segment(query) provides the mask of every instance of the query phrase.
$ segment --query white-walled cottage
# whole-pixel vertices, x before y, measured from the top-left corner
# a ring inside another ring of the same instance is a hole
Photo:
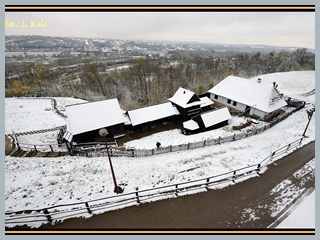
[[[256,82],[242,78],[233,76],[229,76],[208,91],[212,100],[216,102],[239,111],[258,118],[266,118],[267,115],[272,114],[288,104],[286,102],[282,96],[277,89],[276,85],[262,83],[261,81]]]

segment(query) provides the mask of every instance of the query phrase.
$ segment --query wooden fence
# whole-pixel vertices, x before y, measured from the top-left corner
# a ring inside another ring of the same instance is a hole
[[[265,158],[260,163],[221,174],[196,180],[160,187],[132,192],[94,200],[83,202],[59,205],[37,209],[27,209],[16,211],[9,211],[5,212],[5,222],[6,226],[13,226],[19,224],[19,225],[37,222],[45,223],[88,214],[90,216],[94,213],[101,213],[107,211],[135,205],[145,202],[149,202],[181,196],[190,193],[200,192],[226,184],[251,177],[255,175],[263,174],[264,171],[268,165],[276,158],[285,155],[290,151],[297,148],[302,145],[303,137],[283,147],[278,149]]]
[[[120,157],[124,156],[129,157],[144,157],[166,153],[200,148],[208,146],[217,145],[224,143],[243,139],[254,135],[259,134],[274,126],[288,117],[298,110],[303,109],[304,105],[298,107],[277,117],[271,121],[266,125],[244,133],[236,133],[232,135],[216,138],[208,139],[201,141],[197,142],[187,143],[176,145],[171,145],[166,147],[162,147],[159,149],[155,148],[151,149],[136,149],[134,148],[122,150],[117,149],[113,149],[109,152],[111,157]],[[73,155],[92,157],[98,157],[107,155],[106,150],[102,148],[98,149],[90,150],[79,150],[75,148],[72,154]]]

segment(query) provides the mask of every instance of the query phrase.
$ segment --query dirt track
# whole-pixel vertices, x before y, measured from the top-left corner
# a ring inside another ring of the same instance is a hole
[[[273,164],[271,164],[266,172],[261,175],[220,190],[212,190],[202,193],[135,206],[94,216],[88,219],[78,218],[66,220],[59,224],[42,226],[39,230],[64,229],[86,229],[90,230],[131,229],[148,229],[152,230],[159,229],[210,229],[263,228],[265,229],[273,223],[283,212],[279,212],[276,216],[272,216],[272,211],[271,207],[284,191],[292,189],[305,189],[299,196],[294,197],[289,205],[296,201],[305,191],[313,189],[315,185],[314,178],[314,172],[307,175],[303,181],[294,177],[293,173],[298,170],[315,157],[315,143],[313,142],[287,156]],[[290,186],[270,196],[270,191],[281,182],[287,179],[291,181]]]

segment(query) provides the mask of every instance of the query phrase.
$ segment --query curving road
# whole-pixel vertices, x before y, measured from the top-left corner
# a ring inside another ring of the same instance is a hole
[[[313,190],[315,186],[314,175],[314,170],[299,179],[294,173],[305,166],[311,160],[315,158],[315,143],[312,142],[307,145],[299,149],[268,167],[267,171],[261,175],[220,190],[210,190],[206,192],[187,196],[150,203],[143,204],[97,215],[87,219],[81,218],[69,219],[54,225],[43,225],[39,230],[85,229],[90,230],[122,230],[133,230],[142,229],[146,230],[165,229],[202,229],[256,229],[260,228],[277,227],[274,223],[286,209],[281,209],[275,212],[277,201],[286,201],[291,200],[287,204],[287,209],[305,193]],[[288,183],[277,192],[270,193],[280,183],[285,180]],[[282,197],[290,192],[297,193],[290,196]]]

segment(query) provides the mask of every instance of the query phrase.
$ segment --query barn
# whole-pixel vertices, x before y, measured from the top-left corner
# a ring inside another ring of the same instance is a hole
[[[111,100],[106,100],[94,102],[89,102],[66,106],[67,118],[67,128],[63,138],[69,142],[75,142],[79,143],[88,142],[93,142],[101,140],[101,136],[99,134],[99,130],[102,128],[106,128],[109,133],[106,137],[116,138],[124,135],[124,123],[126,120],[123,114],[117,99],[109,99]]]
[[[214,110],[203,113],[183,123],[183,128],[184,126],[183,132],[186,134],[190,134],[211,130],[216,129],[224,126],[227,125],[231,117],[230,113],[227,107],[222,108]]]
[[[176,121],[179,114],[178,110],[177,110],[170,102],[151,106],[137,109],[133,110],[127,111],[127,113],[131,122],[131,123],[135,130],[139,130],[150,129],[158,125],[162,125],[165,121],[169,122]]]
[[[173,97],[169,98],[169,101],[176,107],[180,114],[180,117],[181,121],[185,121],[189,120],[193,117],[200,114],[202,112],[202,108],[204,108],[213,105],[213,102],[207,97],[200,98],[193,92],[189,90],[180,87],[176,92]]]
[[[276,84],[268,84],[262,83],[260,79],[257,82],[238,77],[233,76],[229,76],[208,91],[210,94],[210,99],[214,101],[216,105],[217,104],[223,105],[236,110],[240,112],[246,113],[247,115],[262,119],[279,112],[281,108],[287,105],[287,104],[283,97],[279,92]]]

